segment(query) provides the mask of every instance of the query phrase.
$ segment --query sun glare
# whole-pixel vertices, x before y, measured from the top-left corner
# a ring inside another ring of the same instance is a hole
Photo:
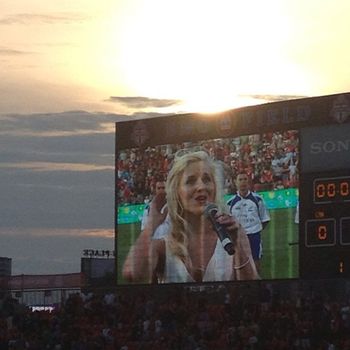
[[[107,39],[111,46],[106,64],[111,79],[122,81],[128,92],[136,96],[152,97],[183,100],[186,108],[195,108],[201,112],[219,111],[242,104],[242,100],[237,96],[261,93],[292,93],[303,88],[300,84],[303,72],[289,63],[285,53],[289,32],[287,20],[281,15],[283,10],[277,1],[255,2],[253,10],[251,2],[226,0],[210,1],[189,1],[181,0],[171,3],[161,0],[152,0],[145,2],[131,0],[128,7],[124,8],[123,19],[118,12],[110,23],[116,22]]]
[[[250,105],[255,104],[257,100],[252,98],[245,98],[238,96],[223,96],[223,94],[210,94],[206,96],[205,94],[198,94],[198,96],[191,96],[187,99],[184,99],[180,107],[185,111],[191,112],[204,113],[212,113],[219,112],[238,107]]]

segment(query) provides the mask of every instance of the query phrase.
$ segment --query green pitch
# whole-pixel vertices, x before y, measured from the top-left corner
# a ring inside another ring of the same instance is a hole
[[[262,233],[263,247],[263,256],[261,262],[261,277],[264,279],[279,279],[298,278],[298,244],[298,225],[294,223],[295,208],[289,208],[287,209],[281,209],[269,210],[271,220],[267,227]],[[116,246],[118,269],[118,284],[124,284],[125,282],[122,278],[121,271],[123,263],[131,245],[135,242],[140,232],[140,223],[134,223],[130,224],[118,225],[117,242],[117,248]]]
[[[263,246],[263,256],[261,262],[261,274],[263,279],[274,279],[297,278],[299,273],[298,270],[298,225],[294,223],[295,212],[295,208],[289,208],[287,209],[278,209],[269,211],[271,218],[270,222],[262,234]]]

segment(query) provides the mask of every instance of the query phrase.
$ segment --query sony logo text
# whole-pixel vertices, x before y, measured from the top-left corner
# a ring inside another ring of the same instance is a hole
[[[335,141],[329,140],[322,142],[314,142],[310,144],[310,153],[313,154],[327,153],[328,154],[336,152],[346,152],[350,150],[350,139],[345,139],[347,140],[339,140]]]

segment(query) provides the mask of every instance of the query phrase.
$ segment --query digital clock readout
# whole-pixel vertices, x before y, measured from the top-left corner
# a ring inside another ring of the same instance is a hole
[[[350,177],[336,177],[332,178],[318,178],[314,180],[313,184],[314,199],[314,203],[322,203],[343,202],[350,201]]]

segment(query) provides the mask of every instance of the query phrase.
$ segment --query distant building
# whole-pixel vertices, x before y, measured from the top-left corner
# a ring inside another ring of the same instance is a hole
[[[12,268],[12,259],[10,258],[4,257],[0,257],[0,290],[7,290],[10,276],[11,276]]]
[[[81,272],[85,275],[86,281],[89,286],[104,285],[109,285],[115,283],[115,257],[110,258],[92,257],[81,257]]]
[[[12,268],[12,259],[10,258],[4,257],[0,257],[0,276],[11,276]]]

